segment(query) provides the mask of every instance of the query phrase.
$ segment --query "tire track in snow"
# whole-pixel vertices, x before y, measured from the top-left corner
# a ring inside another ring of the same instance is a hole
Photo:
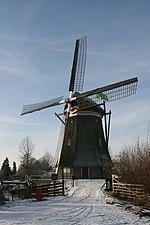
[[[71,208],[72,209],[65,211],[67,210],[61,211],[61,213],[58,212],[58,214],[52,215],[51,215],[53,219],[53,220],[51,218],[51,225],[53,221],[54,223],[55,224],[61,224],[59,223],[63,222],[63,224],[73,225],[74,224],[80,224],[81,220],[82,221],[89,216],[92,210],[92,206],[88,206],[84,205],[85,206],[80,207],[82,206],[78,206]]]

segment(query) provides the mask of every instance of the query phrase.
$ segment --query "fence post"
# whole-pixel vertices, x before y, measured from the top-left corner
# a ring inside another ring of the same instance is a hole
[[[54,179],[54,197],[56,193],[55,194],[55,189],[56,181]]]
[[[62,195],[64,195],[64,180],[62,180]]]

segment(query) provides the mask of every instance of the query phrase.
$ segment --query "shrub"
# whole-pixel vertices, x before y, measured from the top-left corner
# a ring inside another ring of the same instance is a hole
[[[121,177],[122,182],[134,184],[143,184],[145,187],[145,192],[149,194],[150,194],[150,143],[148,139],[144,142],[140,142],[138,139],[133,146],[125,146],[122,150],[118,155],[114,161],[114,169],[113,173]]]

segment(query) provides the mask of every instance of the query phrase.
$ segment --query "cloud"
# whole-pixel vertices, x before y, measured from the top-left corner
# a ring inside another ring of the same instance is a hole
[[[9,116],[8,116],[1,114],[0,117],[0,122],[2,126],[3,124],[6,125],[6,124],[13,125],[20,125],[33,126],[37,127],[38,126],[44,126],[44,124],[42,123],[36,123],[28,122],[24,119],[19,119],[22,117],[18,117],[20,118],[13,116],[15,117]]]
[[[34,38],[28,34],[28,35],[21,33],[17,32],[19,33],[15,37],[11,37],[13,36],[9,34],[0,34],[0,39],[5,42],[8,41],[10,45],[11,43],[12,42],[16,43],[20,42],[26,44],[36,44],[38,48],[39,46],[40,45],[45,46],[52,50],[53,51],[58,51],[65,52],[72,51],[70,50],[62,47],[66,44],[70,44],[74,43],[74,40],[71,38],[70,37],[60,38],[59,37],[54,39],[48,37],[42,37]],[[61,45],[60,49],[59,47],[58,49],[58,45]],[[54,47],[55,45],[55,49]]]

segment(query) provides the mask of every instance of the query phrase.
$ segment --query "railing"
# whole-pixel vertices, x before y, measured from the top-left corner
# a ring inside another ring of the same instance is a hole
[[[135,199],[140,198],[140,199],[145,197],[144,190],[144,185],[138,184],[127,184],[119,182],[118,177],[114,175],[112,177],[112,185],[113,193],[118,195],[123,198],[130,199]]]
[[[60,196],[64,195],[64,180],[60,181],[56,180],[56,182],[54,179],[53,183],[50,184],[48,191],[48,196]]]

